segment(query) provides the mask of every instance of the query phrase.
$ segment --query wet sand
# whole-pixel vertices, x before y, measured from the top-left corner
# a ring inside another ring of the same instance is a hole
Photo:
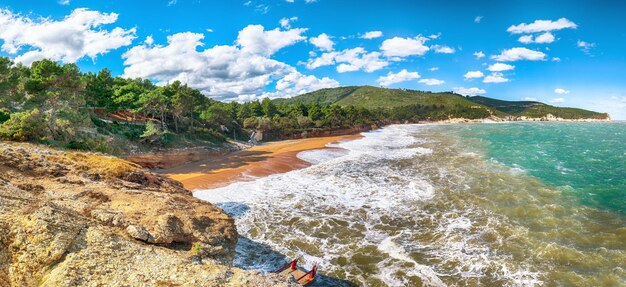
[[[237,181],[251,181],[257,178],[279,173],[283,173],[293,170],[311,166],[309,163],[298,158],[297,154],[302,151],[327,148],[327,144],[335,142],[351,140],[363,137],[360,135],[345,135],[341,136],[324,137],[270,142],[244,150],[225,155],[213,157],[168,169],[161,170],[160,172],[182,183],[189,190],[218,188]]]

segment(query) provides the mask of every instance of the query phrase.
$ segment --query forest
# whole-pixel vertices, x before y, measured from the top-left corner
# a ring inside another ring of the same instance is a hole
[[[265,140],[281,139],[307,136],[310,132],[346,129],[362,126],[380,125],[395,122],[444,119],[452,117],[485,118],[491,114],[488,109],[432,104],[410,104],[394,107],[360,107],[314,102],[303,103],[297,102],[289,103],[265,99],[242,103],[217,101],[205,96],[201,92],[178,81],[159,87],[147,79],[129,79],[113,76],[110,70],[104,69],[96,73],[82,73],[76,64],[62,64],[49,60],[37,61],[28,67],[3,57],[0,61],[0,138],[4,140],[36,142],[62,148],[86,150],[117,154],[161,148],[219,144],[227,140],[248,141],[253,130],[263,132]]]

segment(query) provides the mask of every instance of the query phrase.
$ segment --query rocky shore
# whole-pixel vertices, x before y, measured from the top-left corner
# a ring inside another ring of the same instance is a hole
[[[138,165],[112,157],[96,154],[59,151],[29,144],[0,143],[0,286],[288,286],[294,284],[269,274],[242,270],[230,266],[237,241],[237,233],[233,219],[217,207],[193,197],[180,183],[143,170]]]

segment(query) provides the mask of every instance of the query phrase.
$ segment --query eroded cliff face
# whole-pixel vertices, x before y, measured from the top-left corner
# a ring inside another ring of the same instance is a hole
[[[229,267],[237,240],[237,234],[233,219],[217,207],[194,198],[180,183],[142,170],[139,166],[113,157],[77,152],[63,152],[27,144],[0,143],[0,286],[244,286],[266,286],[291,284],[279,278]]]

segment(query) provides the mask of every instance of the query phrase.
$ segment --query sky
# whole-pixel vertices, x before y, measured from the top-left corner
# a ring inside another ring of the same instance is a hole
[[[108,67],[116,76],[148,78],[158,84],[166,84],[178,80],[202,91],[206,96],[220,100],[243,101],[266,97],[288,97],[322,88],[351,85],[368,85],[434,91],[453,91],[466,95],[482,95],[505,100],[536,100],[559,106],[574,106],[609,113],[613,119],[626,119],[626,1],[406,1],[292,0],[153,0],[149,1],[93,0],[0,0],[0,54],[27,65],[42,58],[48,58],[64,63],[76,63],[84,72],[95,72]]]

